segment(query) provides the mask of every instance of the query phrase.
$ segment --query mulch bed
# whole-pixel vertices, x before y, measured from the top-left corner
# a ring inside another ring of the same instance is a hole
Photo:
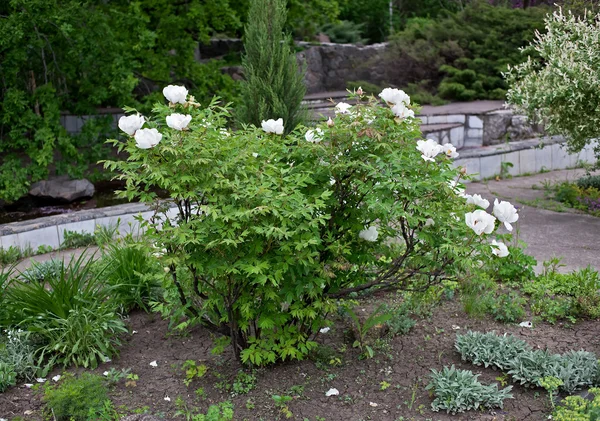
[[[574,325],[556,325],[540,324],[531,329],[497,323],[489,319],[472,319],[465,315],[459,302],[455,300],[442,303],[429,318],[421,319],[409,334],[393,338],[377,350],[374,358],[361,360],[348,335],[349,326],[338,320],[327,334],[319,335],[318,342],[335,350],[342,361],[342,366],[318,364],[311,360],[285,363],[256,371],[257,387],[247,394],[235,396],[223,389],[222,384],[231,384],[241,367],[229,350],[217,357],[211,354],[213,343],[210,332],[199,327],[182,336],[168,331],[168,323],[155,314],[133,313],[128,320],[130,330],[138,332],[124,338],[120,356],[93,371],[100,374],[112,367],[129,369],[140,377],[135,387],[126,387],[123,380],[110,392],[113,403],[127,413],[145,407],[152,414],[164,420],[183,419],[175,417],[177,397],[182,397],[190,407],[205,412],[210,404],[231,400],[235,410],[234,420],[277,420],[285,418],[272,399],[273,394],[294,396],[288,404],[293,420],[359,421],[364,420],[392,421],[403,420],[496,420],[534,421],[547,419],[550,412],[545,390],[513,387],[514,399],[507,400],[503,410],[450,415],[432,412],[430,406],[432,399],[425,387],[429,380],[430,369],[452,364],[481,374],[480,380],[485,383],[494,382],[501,373],[462,362],[454,347],[455,333],[469,330],[507,332],[522,338],[534,347],[547,348],[554,352],[583,349],[600,355],[600,322],[583,320]],[[10,419],[19,416],[26,420],[43,420],[41,395],[20,385],[0,394],[0,418]],[[188,358],[208,366],[207,374],[187,387],[183,384],[184,374],[180,367]],[[295,397],[290,391],[291,386],[303,386],[303,392]],[[338,388],[339,396],[326,397],[324,393],[331,388]],[[204,388],[206,398],[197,397],[194,391],[200,387]],[[391,386],[381,390],[383,380]],[[155,369],[149,365],[154,359],[158,365]],[[57,370],[49,378],[61,371]]]

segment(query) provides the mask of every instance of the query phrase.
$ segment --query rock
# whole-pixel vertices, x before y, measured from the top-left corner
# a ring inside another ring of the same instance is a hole
[[[45,199],[50,199],[65,202],[71,202],[81,198],[92,197],[95,191],[94,186],[91,182],[86,179],[70,180],[67,176],[63,176],[52,179],[40,181],[33,184],[30,189],[29,195]]]

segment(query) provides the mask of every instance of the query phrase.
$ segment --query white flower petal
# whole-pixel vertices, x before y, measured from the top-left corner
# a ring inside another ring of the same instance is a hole
[[[60,380],[61,376],[62,375],[57,375],[53,377],[52,376],[52,380],[55,382],[58,382]]]
[[[157,365],[158,365],[156,360],[151,362],[148,364],[152,367],[157,367]]]
[[[368,229],[360,231],[359,236],[362,239],[369,242],[376,242],[379,234],[377,230],[377,227],[371,225]]]
[[[155,128],[149,129],[143,129],[137,130],[134,136],[136,142],[136,146],[141,149],[149,149],[156,146],[160,142],[162,138],[162,134]]]
[[[520,323],[519,326],[522,327],[528,328],[532,328],[532,322],[530,321],[524,321]]]
[[[163,94],[169,102],[174,104],[178,103],[183,104],[187,101],[188,90],[183,86],[169,85],[163,89]]]
[[[328,333],[330,331],[330,327],[323,327],[325,328],[321,328],[319,332],[323,334]]]
[[[283,120],[284,119],[280,118],[276,120],[272,119],[266,120],[261,121],[261,126],[263,130],[267,133],[272,133],[280,135],[283,134],[284,130]]]
[[[166,117],[166,122],[169,127],[176,130],[181,131],[187,128],[192,119],[192,115],[186,115],[178,113],[174,113]]]
[[[331,388],[325,393],[326,397],[335,396],[339,395],[339,391],[335,388]]]

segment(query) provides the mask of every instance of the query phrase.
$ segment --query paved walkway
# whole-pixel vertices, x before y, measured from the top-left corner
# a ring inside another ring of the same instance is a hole
[[[568,180],[573,181],[585,174],[585,170],[575,169],[573,170],[562,170],[505,180],[471,183],[467,187],[467,192],[471,194],[478,193],[491,202],[497,197],[509,201],[520,207],[519,214],[519,238],[528,244],[526,252],[538,260],[538,270],[541,269],[541,262],[554,257],[563,257],[562,263],[566,265],[561,271],[568,271],[585,267],[590,264],[600,270],[600,218],[576,212],[568,208],[558,205],[559,212],[546,209],[557,208],[557,203],[545,200],[543,185],[547,183],[555,183]]]

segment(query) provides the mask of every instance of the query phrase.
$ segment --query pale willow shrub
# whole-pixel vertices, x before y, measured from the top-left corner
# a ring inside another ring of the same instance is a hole
[[[579,151],[592,139],[600,137],[600,16],[593,17],[589,15],[577,17],[569,11],[566,14],[560,9],[546,18],[546,33],[536,33],[535,39],[524,52],[533,52],[536,58],[528,56],[527,61],[509,69],[505,76],[510,87],[507,97],[507,102],[519,111],[525,113],[532,121],[544,123],[549,134],[564,135],[567,139],[570,150]],[[596,147],[596,155],[600,156],[600,149]]]
[[[127,182],[122,197],[139,198],[157,210],[154,218],[148,223],[147,234],[166,273],[164,301],[154,307],[182,328],[197,322],[229,339],[237,358],[258,365],[285,359],[302,359],[315,345],[314,338],[325,325],[325,316],[336,309],[336,302],[352,293],[401,289],[424,290],[443,281],[475,273],[485,259],[498,258],[477,224],[482,224],[489,235],[496,226],[496,219],[482,210],[486,218],[470,218],[467,226],[464,215],[475,208],[462,196],[461,172],[453,167],[447,148],[428,146],[426,158],[417,140],[420,136],[418,119],[397,117],[390,107],[381,107],[376,99],[360,97],[359,105],[337,107],[344,111],[309,131],[300,126],[287,135],[279,119],[261,122],[264,127],[247,126],[237,131],[226,130],[230,110],[213,105],[201,108],[190,96],[185,103],[156,104],[153,118],[146,118],[138,130],[157,129],[162,139],[151,148],[136,147],[135,133],[123,141],[111,140],[128,159],[105,164]],[[188,116],[184,130],[172,129],[166,120],[173,114]],[[171,205],[176,205],[176,213],[167,212],[167,203],[159,201],[156,190],[168,191]],[[218,349],[226,342],[217,340]],[[403,104],[409,108],[408,96]]]

